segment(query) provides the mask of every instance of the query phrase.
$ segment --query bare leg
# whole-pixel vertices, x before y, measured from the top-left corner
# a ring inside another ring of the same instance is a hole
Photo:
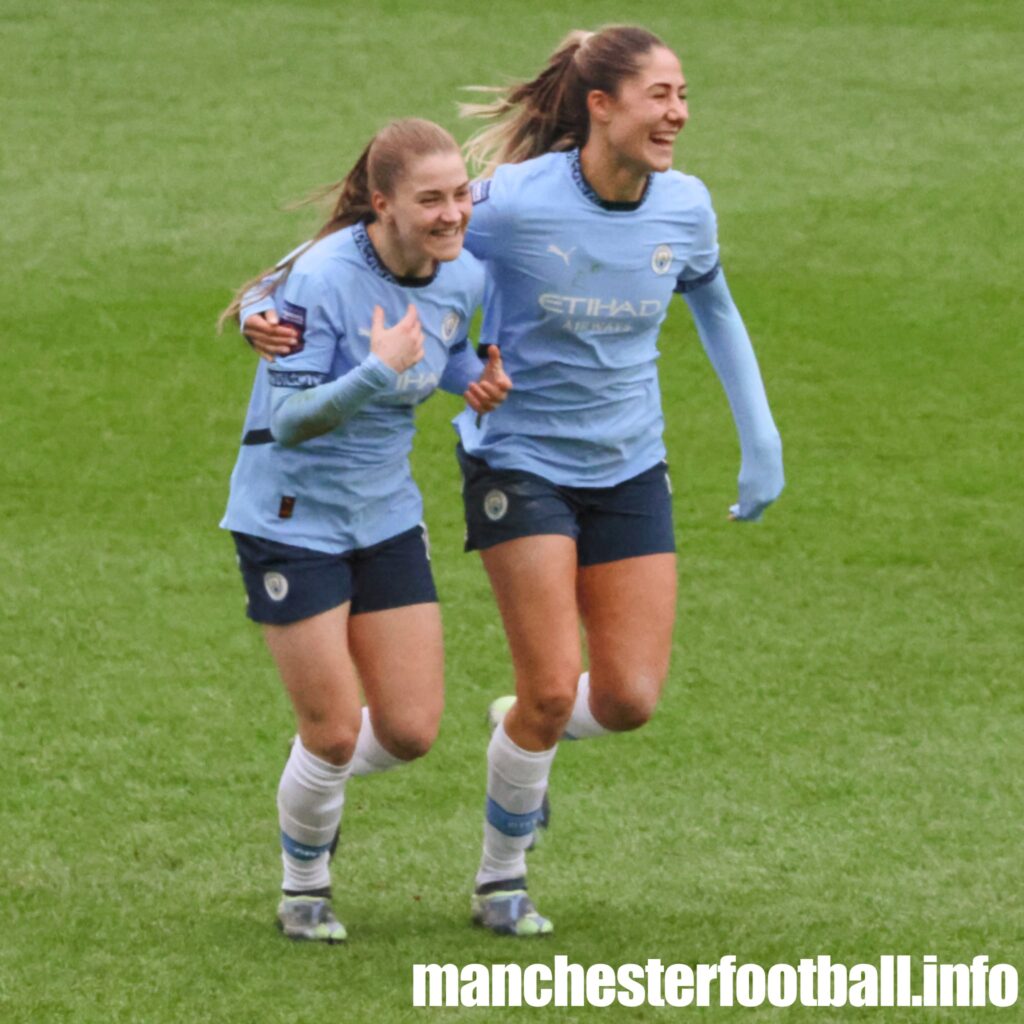
[[[426,754],[436,737],[444,702],[442,633],[440,611],[437,603],[424,603],[352,616],[349,621],[349,637],[352,654],[362,681],[374,735],[386,752],[401,761],[408,761]]]
[[[263,631],[295,710],[298,732],[278,787],[278,808],[284,875],[282,886],[287,898],[278,909],[279,924],[289,935],[339,941],[345,931],[333,917],[328,904],[301,902],[309,894],[320,899],[329,893],[329,851],[341,817],[347,780],[360,721],[359,688],[348,649],[347,631],[349,605],[345,605],[285,626],[264,625]]]
[[[351,758],[360,723],[359,685],[348,647],[349,604],[285,626],[263,625],[263,632],[295,711],[298,732],[306,749],[324,760],[336,765],[346,764]]]
[[[590,683],[590,709],[598,722],[611,731],[625,731],[644,725],[655,709],[668,669],[676,607],[677,578],[675,554],[667,553],[637,557],[581,568],[577,593],[587,636]]]
[[[572,538],[552,534],[515,539],[481,552],[499,606],[514,665],[517,701],[504,721],[509,738],[526,751],[547,750],[556,744],[571,713],[581,666],[581,659],[576,591],[576,545]]]

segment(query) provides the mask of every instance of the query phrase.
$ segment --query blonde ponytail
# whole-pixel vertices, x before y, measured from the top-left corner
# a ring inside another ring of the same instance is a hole
[[[416,118],[392,121],[374,136],[343,180],[322,188],[298,205],[333,199],[331,215],[309,242],[283,261],[265,269],[242,285],[216,321],[220,332],[228,321],[237,321],[244,300],[251,295],[253,301],[272,295],[287,279],[296,261],[310,247],[325,237],[359,222],[368,222],[374,219],[371,197],[375,191],[391,196],[412,160],[438,152],[458,151],[458,145],[446,130],[432,122]]]

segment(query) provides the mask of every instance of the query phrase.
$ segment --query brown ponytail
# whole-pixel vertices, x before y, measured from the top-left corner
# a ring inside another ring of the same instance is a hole
[[[471,86],[472,91],[497,94],[498,98],[489,103],[459,105],[461,115],[494,122],[474,133],[464,148],[466,157],[475,172],[486,178],[500,163],[517,163],[549,152],[565,150],[584,145],[589,134],[588,93],[596,89],[615,95],[622,80],[638,72],[640,58],[654,48],[666,46],[658,37],[641,27],[612,25],[595,32],[573,30],[559,43],[542,72],[532,80],[506,88]]]
[[[359,222],[371,222],[374,218],[371,197],[375,191],[391,197],[412,160],[439,152],[458,151],[458,145],[446,130],[432,122],[416,118],[392,121],[375,135],[342,181],[321,188],[299,205],[333,199],[331,215],[309,242],[284,261],[263,270],[240,287],[231,302],[221,313],[217,322],[219,332],[229,320],[237,320],[244,298],[253,291],[253,298],[263,298],[274,293],[286,280],[298,258],[314,244],[329,235]]]

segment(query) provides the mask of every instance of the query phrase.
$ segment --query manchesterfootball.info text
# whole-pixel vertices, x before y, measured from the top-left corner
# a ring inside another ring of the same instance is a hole
[[[845,965],[824,954],[801,959],[795,964],[779,963],[766,967],[753,963],[740,963],[734,955],[723,956],[717,963],[689,965],[652,959],[639,963],[580,965],[559,954],[548,963],[518,964],[413,964],[412,1002],[415,1007],[640,1007],[792,1007],[1012,1007],[1018,1000],[1018,972],[1013,965],[992,962],[984,953],[967,962],[943,963],[936,956],[883,955],[876,962]]]

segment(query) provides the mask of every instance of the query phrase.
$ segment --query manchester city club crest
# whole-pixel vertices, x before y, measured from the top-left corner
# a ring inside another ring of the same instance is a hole
[[[508,509],[508,499],[505,493],[500,490],[495,489],[488,492],[485,497],[483,505],[485,514],[490,521],[497,521],[504,517]]]
[[[652,268],[656,274],[661,275],[665,274],[670,269],[673,259],[673,252],[670,246],[665,243],[656,247],[652,255],[651,264]]]
[[[264,583],[267,593],[272,600],[276,602],[282,601],[287,595],[289,589],[289,585],[286,577],[279,573],[275,572],[267,572],[264,576]]]
[[[442,336],[444,341],[447,342],[453,338],[459,326],[461,319],[459,313],[454,310],[450,310],[443,319],[442,324]]]

